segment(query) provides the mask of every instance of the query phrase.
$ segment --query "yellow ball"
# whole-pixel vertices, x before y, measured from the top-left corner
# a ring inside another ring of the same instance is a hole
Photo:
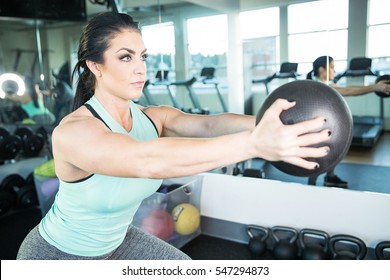
[[[200,212],[196,207],[189,203],[183,203],[176,206],[172,211],[172,215],[174,222],[176,232],[183,235],[188,235],[193,233],[199,228],[200,224]]]

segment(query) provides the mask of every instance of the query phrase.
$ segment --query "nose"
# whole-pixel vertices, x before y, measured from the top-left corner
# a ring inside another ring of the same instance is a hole
[[[137,60],[137,61],[134,68],[134,73],[136,74],[140,74],[144,75],[146,72],[146,65],[145,61],[144,61],[140,59],[141,60]]]

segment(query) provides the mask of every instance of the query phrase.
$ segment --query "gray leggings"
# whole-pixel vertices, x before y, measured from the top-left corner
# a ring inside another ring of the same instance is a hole
[[[120,246],[112,252],[96,257],[87,257],[69,254],[61,251],[44,240],[40,234],[37,225],[26,237],[22,243],[17,256],[17,259],[31,260],[154,260],[190,260],[189,256],[173,246],[133,226],[129,227],[126,237]]]

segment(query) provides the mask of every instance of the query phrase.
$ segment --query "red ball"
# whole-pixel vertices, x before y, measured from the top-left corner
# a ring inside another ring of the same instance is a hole
[[[155,209],[157,210],[153,210],[142,222],[141,225],[141,229],[163,240],[167,240],[172,234],[174,230],[174,224],[172,216],[167,211],[160,209]]]

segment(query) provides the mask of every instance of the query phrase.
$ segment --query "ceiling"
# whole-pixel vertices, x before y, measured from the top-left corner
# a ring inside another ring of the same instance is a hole
[[[104,11],[111,10],[112,6],[107,3],[112,3],[121,9],[120,11],[129,13],[133,12],[142,13],[156,13],[161,7],[164,9],[191,6],[198,6],[224,13],[235,12],[281,5],[301,2],[314,1],[312,0],[211,0],[141,0],[85,0],[87,15],[89,17]],[[0,17],[0,27],[9,30],[17,30],[34,27],[38,20],[30,19],[8,18]],[[46,25],[55,26],[61,26],[71,24],[70,22],[40,21]]]

